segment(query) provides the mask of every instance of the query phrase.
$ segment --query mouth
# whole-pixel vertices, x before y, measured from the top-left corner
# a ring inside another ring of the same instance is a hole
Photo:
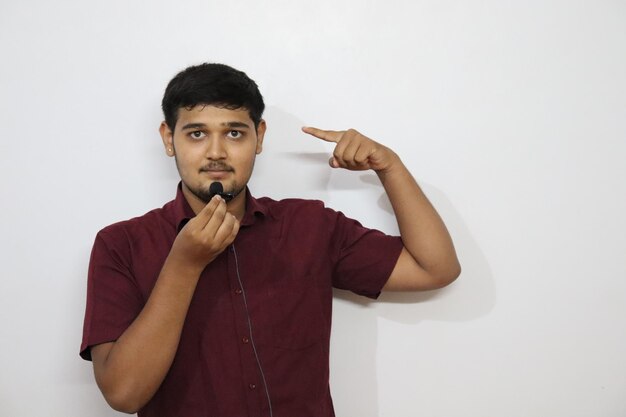
[[[217,169],[204,169],[200,171],[202,172],[217,173],[222,173],[231,172],[231,170]]]
[[[222,180],[226,178],[231,172],[232,171],[222,170],[217,170],[213,169],[211,170],[202,170],[201,172],[206,175],[212,180]]]
[[[225,177],[232,172],[234,172],[233,168],[227,165],[223,164],[211,164],[203,167],[200,170],[201,173],[207,173],[210,178],[215,179],[221,179]]]
[[[227,165],[221,164],[211,164],[200,168],[200,172],[218,173],[222,173],[233,172],[234,170],[233,168]]]

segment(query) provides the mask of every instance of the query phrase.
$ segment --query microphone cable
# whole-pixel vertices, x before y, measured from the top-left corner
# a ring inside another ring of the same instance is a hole
[[[249,311],[247,301],[246,293],[240,275],[237,254],[236,249],[234,243],[230,245],[234,256],[237,276],[237,277],[242,293],[247,320],[248,327],[250,336],[250,340],[256,360],[261,376],[266,396],[268,401],[269,409],[269,413],[270,417],[274,417],[273,416],[272,404],[266,379],[256,347],[254,340],[251,320]]]

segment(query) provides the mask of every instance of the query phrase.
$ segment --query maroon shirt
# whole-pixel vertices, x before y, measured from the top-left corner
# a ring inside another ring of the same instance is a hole
[[[155,395],[138,413],[143,417],[269,417],[269,396],[274,417],[334,417],[329,388],[329,349],[333,286],[373,298],[377,297],[395,265],[402,247],[400,239],[364,227],[340,213],[324,207],[322,202],[294,199],[275,201],[268,198],[253,199],[247,190],[246,210],[239,233],[233,244],[205,268],[196,288],[184,325],[179,346],[169,372]],[[176,199],[140,217],[111,225],[98,233],[93,247],[89,269],[87,300],[81,356],[90,361],[90,346],[116,340],[140,313],[149,296],[178,231],[194,214],[184,197],[179,184]]]

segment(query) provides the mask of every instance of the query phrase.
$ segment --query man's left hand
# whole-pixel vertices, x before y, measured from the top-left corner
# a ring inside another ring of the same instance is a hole
[[[333,154],[329,161],[330,166],[334,168],[344,168],[350,170],[366,170],[371,169],[378,172],[383,172],[389,169],[399,157],[390,149],[363,135],[354,129],[350,129],[345,131],[338,131],[324,130],[312,127],[303,127],[302,130],[306,133],[328,142],[332,142],[336,144]]]

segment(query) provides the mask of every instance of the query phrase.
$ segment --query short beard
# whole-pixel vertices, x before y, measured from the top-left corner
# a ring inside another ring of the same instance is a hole
[[[207,189],[196,188],[192,187],[183,180],[181,174],[181,180],[189,191],[196,197],[202,201],[206,204],[210,201],[213,196],[210,192],[210,185],[205,188]],[[238,196],[244,189],[246,187],[241,187],[236,181],[231,189],[222,190],[226,193],[232,193],[233,196],[231,200]],[[211,166],[216,167],[224,168],[226,170],[232,170],[232,168],[224,164],[220,163],[209,163],[206,168],[210,168]],[[180,175],[180,169],[177,157],[175,153],[175,161],[177,169]]]
[[[200,188],[202,189],[191,187],[185,183],[188,190],[195,196],[206,204],[210,201],[213,195],[210,191],[210,186],[205,188]],[[236,183],[234,183],[232,188],[228,189],[224,189],[224,193],[232,193],[233,199],[237,197],[246,187],[241,187]]]

